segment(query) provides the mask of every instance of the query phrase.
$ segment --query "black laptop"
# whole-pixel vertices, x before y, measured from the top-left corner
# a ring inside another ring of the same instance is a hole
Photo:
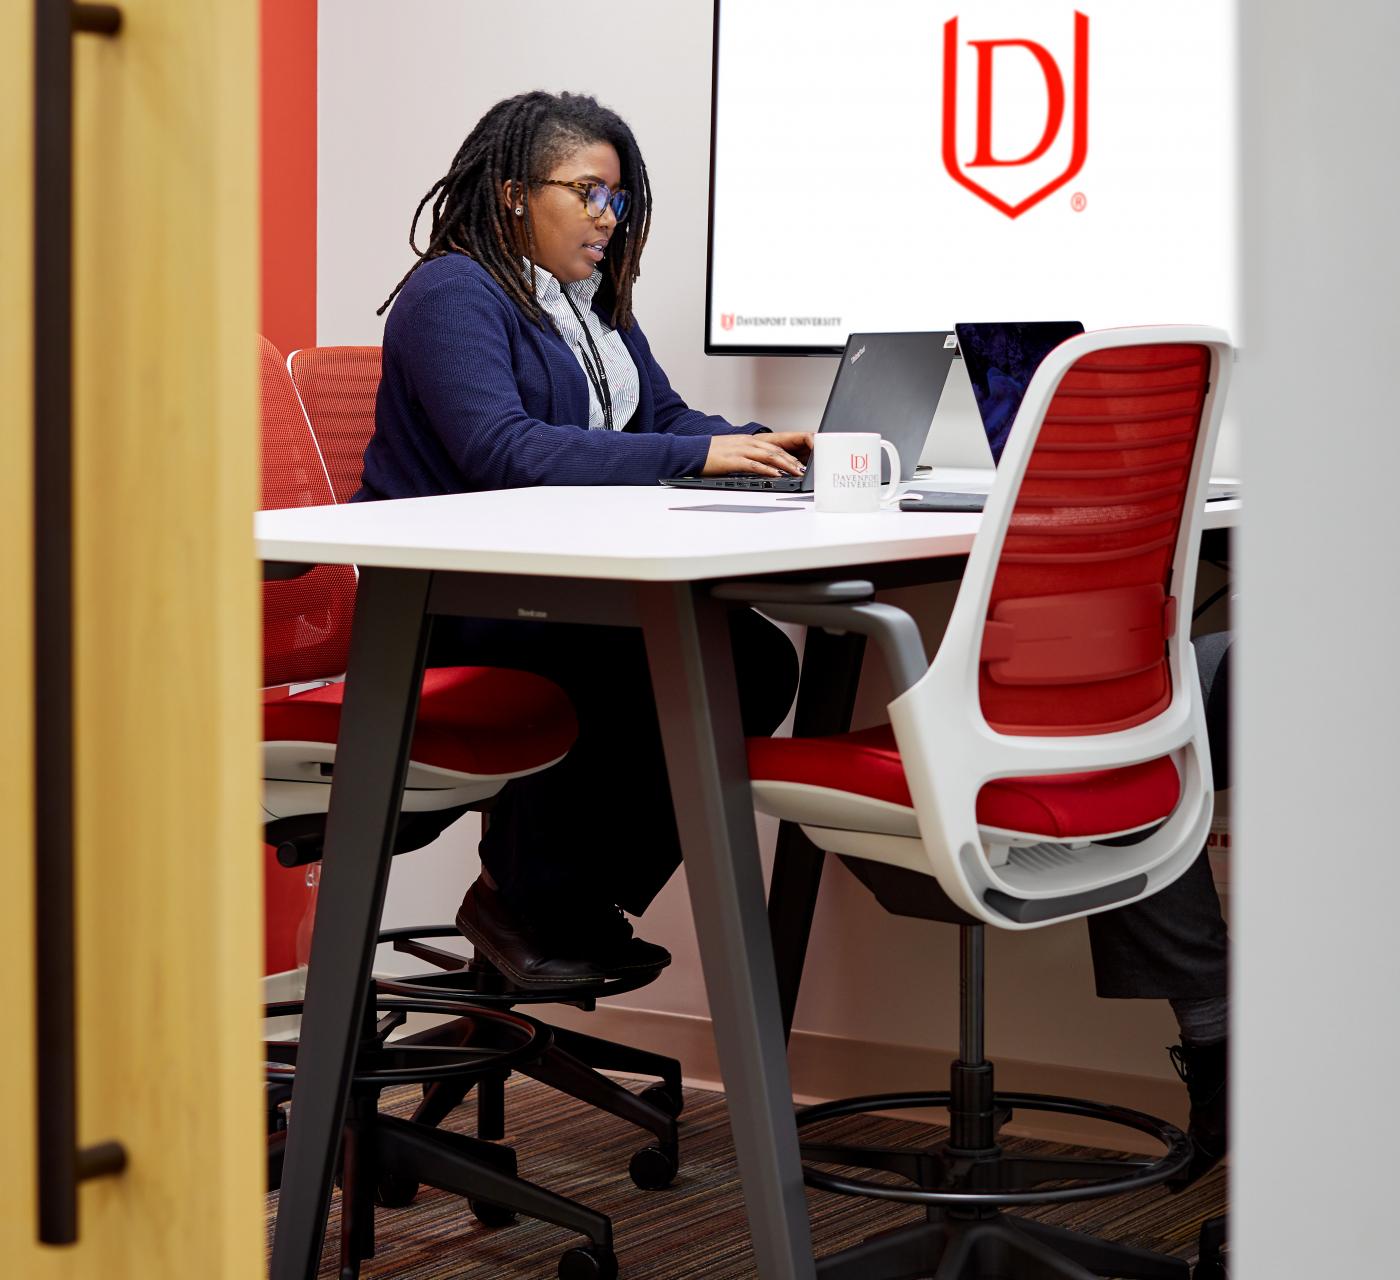
[[[956,351],[956,339],[950,331],[852,334],[845,346],[819,427],[820,432],[876,432],[894,445],[900,457],[902,482],[913,476]],[[767,477],[748,474],[675,477],[659,482],[672,487],[745,491],[756,490],[811,494],[815,474],[809,469],[804,476]],[[887,460],[882,463],[885,483],[889,480]]]

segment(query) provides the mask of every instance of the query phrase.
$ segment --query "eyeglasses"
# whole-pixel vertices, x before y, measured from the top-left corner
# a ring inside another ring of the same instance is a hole
[[[538,185],[554,185],[572,190],[583,200],[588,217],[595,219],[600,218],[606,209],[611,208],[616,222],[620,224],[625,221],[630,207],[631,197],[626,190],[613,191],[605,183],[585,181],[568,181],[549,179],[535,180]]]

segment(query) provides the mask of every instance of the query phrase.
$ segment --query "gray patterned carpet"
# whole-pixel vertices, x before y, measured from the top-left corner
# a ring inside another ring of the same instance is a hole
[[[671,1189],[640,1192],[626,1171],[631,1153],[644,1144],[641,1133],[527,1079],[515,1077],[507,1089],[507,1142],[517,1150],[521,1175],[612,1216],[623,1280],[747,1280],[755,1275],[723,1095],[688,1089],[681,1127],[682,1170]],[[583,1240],[555,1227],[522,1219],[499,1230],[482,1227],[458,1198],[426,1187],[410,1207],[376,1213],[377,1253],[362,1269],[363,1280],[547,1280],[555,1276],[560,1254]],[[1107,1201],[1031,1211],[1030,1215],[1116,1240],[1193,1259],[1201,1220],[1225,1210],[1225,1171],[1217,1169],[1181,1196],[1155,1189]],[[817,1256],[823,1256],[876,1232],[918,1219],[919,1209],[808,1191]],[[868,1118],[823,1125],[823,1138],[911,1146],[937,1136],[937,1130],[904,1121]],[[332,1202],[321,1276],[335,1278],[340,1213],[338,1192]],[[385,1110],[407,1114],[417,1091],[399,1090],[384,1095]],[[448,1127],[471,1133],[475,1110],[469,1101],[448,1120]],[[1082,1149],[1013,1141],[1007,1146],[1059,1155]],[[277,1197],[268,1196],[268,1247]]]

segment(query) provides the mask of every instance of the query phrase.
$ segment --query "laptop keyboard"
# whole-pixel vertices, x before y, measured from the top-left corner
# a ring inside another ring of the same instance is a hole
[[[772,478],[740,473],[729,475],[703,477],[703,487],[743,490],[763,490],[798,491],[803,483],[800,477]]]

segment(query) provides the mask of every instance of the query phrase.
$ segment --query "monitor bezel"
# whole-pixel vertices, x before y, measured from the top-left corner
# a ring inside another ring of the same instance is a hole
[[[703,320],[704,354],[709,355],[761,356],[817,356],[840,357],[846,342],[830,345],[815,345],[736,343],[719,344],[712,340],[715,196],[718,86],[721,9],[723,0],[714,0],[713,17],[711,95],[705,297]]]

